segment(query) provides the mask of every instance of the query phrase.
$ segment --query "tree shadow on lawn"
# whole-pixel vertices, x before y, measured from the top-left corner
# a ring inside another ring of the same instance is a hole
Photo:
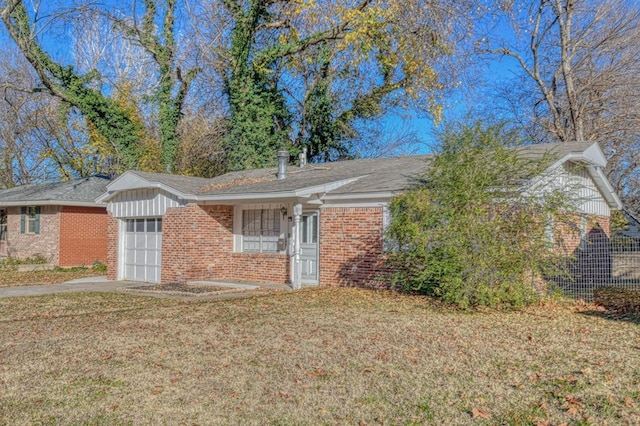
[[[590,309],[588,310],[580,311],[579,314],[591,317],[595,317],[613,321],[618,321],[631,323],[640,326],[640,315],[638,314],[626,312],[620,312],[612,311],[604,309]]]

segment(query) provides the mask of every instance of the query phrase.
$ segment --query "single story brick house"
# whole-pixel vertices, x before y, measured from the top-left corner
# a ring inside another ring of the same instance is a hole
[[[307,165],[303,155],[298,166],[290,166],[288,153],[280,152],[278,167],[234,172],[210,179],[133,171],[126,172],[108,185],[108,191],[97,201],[106,203],[109,214],[108,278],[164,283],[204,280],[244,280],[258,282],[290,283],[294,289],[306,285],[375,285],[383,260],[383,232],[388,220],[387,205],[394,195],[410,187],[428,166],[428,155],[356,160]],[[610,210],[620,208],[620,202],[603,173],[606,158],[597,144],[568,143],[564,144],[539,145],[523,148],[523,155],[539,156],[552,149],[559,158],[551,168],[553,180],[571,176],[582,183],[580,214],[591,219],[587,223],[608,233]]]
[[[91,266],[95,261],[106,263],[107,253],[107,226],[109,218],[104,204],[98,204],[95,200],[105,192],[110,179],[102,176],[94,176],[62,182],[26,185],[0,190],[0,257],[12,257],[20,259],[38,257],[42,257],[50,264],[63,267],[80,266]]]

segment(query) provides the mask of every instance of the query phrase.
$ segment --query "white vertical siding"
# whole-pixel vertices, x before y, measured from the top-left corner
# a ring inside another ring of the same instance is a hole
[[[592,179],[588,173],[585,167],[565,163],[563,167],[566,174],[571,175],[571,181],[578,193],[579,209],[582,213],[594,215],[606,216],[610,216],[610,207]]]
[[[590,215],[610,216],[610,209],[609,205],[585,167],[581,165],[573,163],[566,163],[561,166],[544,175],[541,179],[534,183],[527,191],[534,195],[540,195],[553,190],[558,190],[562,191],[568,195],[574,203],[575,207],[578,212]]]
[[[168,208],[185,206],[187,202],[174,195],[160,189],[137,189],[122,192],[112,199],[108,204],[107,209],[114,217],[122,218],[129,217],[140,217],[163,216]]]

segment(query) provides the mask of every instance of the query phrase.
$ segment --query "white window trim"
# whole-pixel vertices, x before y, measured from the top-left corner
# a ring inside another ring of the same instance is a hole
[[[285,249],[273,252],[263,252],[253,251],[247,252],[243,250],[243,237],[242,233],[243,213],[244,210],[277,210],[280,221],[280,232],[278,238],[287,240],[291,234],[291,224],[287,218],[293,216],[293,206],[280,203],[267,203],[263,204],[251,204],[235,206],[233,218],[233,253],[260,254],[286,254],[288,245],[285,243]],[[287,209],[287,214],[283,216],[280,212],[283,206]]]
[[[580,217],[580,247],[583,251],[587,249],[588,231],[588,219],[586,216],[582,215]]]

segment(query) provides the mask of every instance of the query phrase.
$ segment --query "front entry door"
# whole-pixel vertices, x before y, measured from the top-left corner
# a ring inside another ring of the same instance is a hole
[[[302,281],[318,283],[318,213],[303,213],[301,225],[302,226],[301,255]]]

